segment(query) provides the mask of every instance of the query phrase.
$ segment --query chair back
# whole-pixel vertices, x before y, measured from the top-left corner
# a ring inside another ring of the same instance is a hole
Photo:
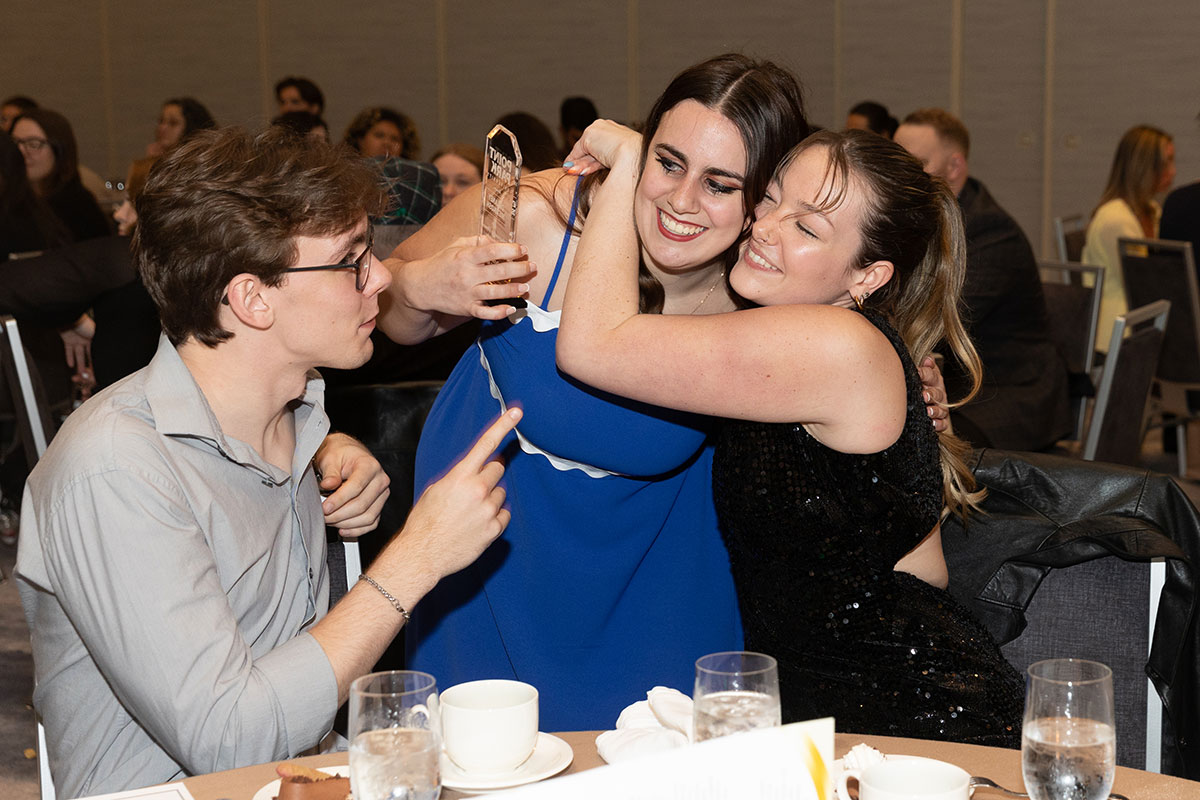
[[[51,425],[52,416],[39,385],[35,380],[36,369],[28,358],[22,343],[17,321],[12,316],[0,316],[0,327],[4,340],[4,346],[0,354],[4,367],[4,377],[10,389],[25,450],[31,469],[45,452],[53,432]],[[48,754],[43,724],[35,711],[39,776],[40,800],[56,800],[56,792],[50,772]]]
[[[1079,214],[1054,217],[1054,227],[1058,260],[1062,262],[1080,262],[1086,238],[1087,220],[1083,215]]]
[[[1200,383],[1200,290],[1190,243],[1150,239],[1136,239],[1121,237],[1117,242],[1128,307],[1135,308],[1160,300],[1170,300],[1172,308],[1156,376],[1161,380],[1179,383]]]
[[[1091,375],[1093,366],[1094,346],[1103,286],[1104,267],[1062,262],[1038,261],[1048,316],[1049,332],[1052,339],[1059,347],[1067,364],[1069,376],[1069,389],[1075,420],[1073,439],[1082,440],[1088,399],[1096,394]]]
[[[17,425],[31,469],[44,453],[53,434],[53,417],[38,378],[36,367],[30,359],[23,345],[17,321],[12,316],[0,316],[0,330],[4,340],[0,358],[3,363],[4,378],[9,387],[17,419]]]
[[[442,385],[441,381],[412,381],[395,383],[335,387],[327,392],[325,404],[333,429],[353,436],[365,445],[380,462],[390,480],[390,493],[384,505],[377,530],[355,540],[346,540],[344,548],[346,587],[342,589],[336,569],[336,551],[330,547],[331,600],[353,586],[362,570],[386,544],[393,533],[402,527],[414,501],[414,483],[416,451],[423,425]]]
[[[1160,300],[1116,317],[1083,453],[1083,459],[1134,465],[1139,461],[1145,424],[1145,412],[1172,305],[1167,300]]]
[[[1043,454],[976,450],[971,467],[979,484],[989,490],[979,514],[965,524],[953,514],[943,523],[942,534],[952,594],[968,606],[994,636],[1006,658],[1020,671],[1041,659],[1071,657],[1101,661],[1113,669],[1119,765],[1195,778],[1199,758],[1181,745],[1192,738],[1194,691],[1191,686],[1196,644],[1193,605],[1196,593],[1193,567],[1200,547],[1200,514],[1174,479],[1145,470]],[[1175,703],[1170,714],[1164,714],[1164,703]]]
[[[1005,657],[1023,675],[1033,662],[1053,658],[1076,658],[1099,661],[1112,668],[1117,731],[1117,762],[1123,766],[1159,771],[1161,755],[1161,702],[1144,672],[1161,587],[1161,577],[1152,581],[1152,573],[1164,571],[1162,562],[1136,562],[1108,556],[1046,573],[1024,613],[1027,626],[1020,636],[1000,647]],[[1104,638],[1094,635],[1096,608],[1119,608],[1121,613],[1106,616]]]

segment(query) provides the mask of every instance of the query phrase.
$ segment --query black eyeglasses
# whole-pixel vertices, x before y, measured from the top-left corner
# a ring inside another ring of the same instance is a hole
[[[27,138],[14,138],[13,141],[21,150],[36,154],[51,143],[47,139],[39,137],[29,137]]]
[[[369,278],[373,240],[373,228],[368,227],[366,247],[355,259],[338,264],[296,267],[284,269],[283,272],[289,273],[296,272],[318,271],[351,269],[355,270],[355,285],[359,293],[363,291]]]

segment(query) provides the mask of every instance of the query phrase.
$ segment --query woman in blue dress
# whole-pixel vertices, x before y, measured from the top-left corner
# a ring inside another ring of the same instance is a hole
[[[658,683],[690,691],[695,659],[708,652],[740,648],[743,639],[727,554],[718,533],[711,492],[711,449],[706,446],[708,420],[612,397],[569,380],[556,370],[553,355],[559,314],[582,224],[598,180],[564,180],[561,171],[547,171],[523,179],[517,234],[520,247],[461,237],[478,229],[479,190],[466,192],[398,250],[390,301],[380,318],[381,329],[401,343],[418,342],[474,315],[485,320],[477,345],[466,353],[447,382],[425,425],[417,461],[418,492],[440,474],[503,407],[522,405],[525,420],[507,448],[505,486],[513,517],[505,535],[474,566],[444,580],[418,607],[406,632],[410,667],[434,673],[444,686],[476,678],[515,677],[539,687],[544,730],[597,729],[611,726],[621,709]],[[666,314],[707,315],[737,308],[726,277],[775,162],[807,133],[800,88],[792,75],[770,63],[727,54],[693,66],[676,77],[651,110],[644,129],[657,146],[646,172],[655,174],[654,191],[633,203],[639,233],[641,309]],[[528,296],[528,309],[485,305],[482,301],[513,296],[514,291]],[[704,126],[677,110],[693,105],[709,111]],[[512,258],[515,250],[528,261],[483,265],[493,259]]]
[[[983,627],[945,591],[947,576],[937,524],[943,508],[965,515],[978,501],[963,442],[928,425],[915,364],[943,339],[979,389],[981,364],[957,314],[967,257],[960,210],[950,189],[895,143],[865,131],[820,132],[807,139],[784,158],[756,211],[752,233],[730,275],[734,290],[760,307],[701,318],[639,314],[635,268],[637,231],[626,209],[653,177],[640,170],[641,136],[614,123],[595,123],[575,146],[575,170],[587,171],[595,161],[612,168],[594,202],[564,303],[556,357],[564,370],[588,384],[638,401],[724,418],[715,424],[714,497],[740,600],[747,647],[778,657],[784,721],[834,715],[840,730],[1011,746],[1019,744],[1024,684]],[[697,106],[696,123],[710,124]]]

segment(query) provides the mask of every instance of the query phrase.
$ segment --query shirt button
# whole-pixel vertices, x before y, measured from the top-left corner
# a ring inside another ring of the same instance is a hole
[[[308,575],[310,582],[314,577],[314,573],[312,568],[310,567],[308,570]]]

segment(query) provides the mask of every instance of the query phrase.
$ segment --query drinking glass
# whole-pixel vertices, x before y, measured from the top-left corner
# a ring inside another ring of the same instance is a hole
[[[1052,659],[1037,662],[1029,666],[1022,740],[1022,763],[1025,786],[1032,800],[1103,800],[1108,797],[1114,779],[1115,759],[1115,736],[1112,673],[1110,668],[1100,662],[1072,659]]]
[[[776,660],[771,656],[754,652],[732,651],[706,655],[697,660],[694,694],[694,742],[759,728],[776,727],[781,724],[780,696]]]
[[[441,743],[437,687],[433,676],[422,672],[398,670],[367,674],[354,681],[350,688],[348,730],[350,741],[349,757],[351,786],[355,800],[436,800],[440,793],[439,762]]]

